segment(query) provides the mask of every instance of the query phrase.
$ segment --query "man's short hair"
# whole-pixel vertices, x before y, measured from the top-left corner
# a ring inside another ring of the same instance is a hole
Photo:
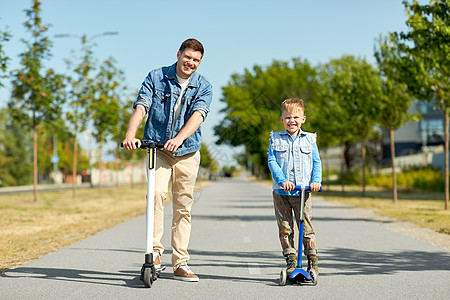
[[[283,101],[281,105],[281,113],[284,114],[284,112],[293,111],[300,109],[304,112],[304,102],[302,99],[296,98],[291,98]]]
[[[181,45],[179,49],[180,53],[183,53],[184,50],[188,48],[192,49],[195,51],[199,51],[203,58],[204,50],[203,45],[197,40],[193,38],[192,38],[185,40]]]

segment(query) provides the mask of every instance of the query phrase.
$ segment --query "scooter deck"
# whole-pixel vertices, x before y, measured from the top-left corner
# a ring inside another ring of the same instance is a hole
[[[301,282],[309,281],[312,281],[312,277],[311,276],[308,272],[301,268],[297,268],[289,275],[289,279],[292,281]]]

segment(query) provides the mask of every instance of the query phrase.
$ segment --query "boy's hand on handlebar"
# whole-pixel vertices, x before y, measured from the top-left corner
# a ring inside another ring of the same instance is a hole
[[[124,149],[129,151],[134,150],[140,147],[141,146],[141,142],[139,139],[133,138],[127,138],[122,142]]]
[[[282,184],[282,187],[285,192],[289,192],[294,190],[295,188],[295,184],[289,181],[287,181]]]
[[[319,183],[311,183],[310,186],[311,192],[319,192],[321,187],[321,184]]]

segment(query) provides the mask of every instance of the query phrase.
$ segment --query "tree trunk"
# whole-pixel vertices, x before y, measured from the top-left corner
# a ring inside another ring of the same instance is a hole
[[[134,175],[135,165],[135,161],[136,151],[132,151],[132,155],[131,168],[131,179],[130,177],[131,184],[131,188],[134,188]]]
[[[362,150],[361,148],[362,162],[362,196],[365,197],[366,185],[366,178],[365,169],[366,151],[366,142],[364,139],[361,144]]]
[[[398,199],[397,192],[397,183],[396,174],[395,155],[395,149],[394,134],[394,130],[392,129],[391,128],[389,132],[390,134],[390,138],[391,154],[392,168],[393,192],[393,202],[396,203],[397,203]]]
[[[115,160],[116,164],[115,168],[116,172],[115,171],[116,175],[116,188],[119,189],[119,184],[120,186],[119,179],[120,162],[120,159],[118,151],[116,151],[116,158]]]
[[[38,171],[37,156],[37,152],[38,132],[38,125],[36,125],[34,126],[33,135],[33,177],[34,197],[34,202],[37,202],[38,200],[37,184],[38,180],[37,181],[38,175]]]
[[[351,143],[349,142],[345,142],[344,145],[344,158],[346,166],[346,170],[348,171],[351,170],[353,163],[352,156],[350,153],[351,147]]]
[[[448,210],[449,200],[449,126],[450,110],[448,107],[445,111],[444,109],[445,115],[445,123],[444,127],[445,133],[445,152],[444,150],[445,158],[445,210]]]
[[[324,151],[325,152],[324,154],[325,162],[324,167],[325,165],[325,171],[327,175],[326,178],[325,182],[327,186],[328,191],[329,189],[329,185],[330,185],[329,183],[328,176],[330,172],[329,165],[329,161],[328,152],[326,148]]]
[[[102,154],[103,144],[104,138],[102,137],[101,139],[99,151],[99,185],[98,185],[100,192],[102,189],[102,177],[103,167]]]
[[[77,161],[78,145],[77,136],[75,133],[74,140],[74,144],[73,163],[73,171],[72,176],[73,174],[72,185],[72,195],[74,199],[76,196],[77,177]]]
[[[344,192],[345,192],[344,176],[344,172],[345,154],[345,147],[343,144],[341,147],[341,171],[340,169],[341,177],[341,191]]]

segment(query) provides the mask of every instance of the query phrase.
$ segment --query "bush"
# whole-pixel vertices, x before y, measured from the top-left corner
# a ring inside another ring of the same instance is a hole
[[[349,185],[361,185],[362,183],[362,178],[361,169],[353,169],[355,170],[348,171],[343,174],[343,177],[344,184]],[[366,173],[365,171],[366,177],[366,185],[372,184],[370,182],[370,181],[372,177],[371,177],[369,168],[366,168]],[[339,173],[339,176],[338,183],[341,183],[341,179],[342,177]]]
[[[445,186],[444,178],[444,174],[439,170],[433,167],[429,167],[419,168],[415,167],[404,171],[397,174],[397,184],[399,188],[412,189],[417,189],[429,191],[442,192]],[[370,178],[370,184],[376,185],[381,187],[392,188],[392,177],[389,175],[380,175]]]
[[[397,174],[397,184],[398,188],[407,189],[415,189],[429,191],[440,192],[444,191],[445,186],[444,175],[440,170],[432,167],[421,167],[423,168],[414,167]],[[370,175],[370,173],[367,169],[366,174],[366,184],[381,187],[392,188],[392,175]],[[361,170],[354,170],[343,174],[344,184],[351,185],[361,185],[362,181]],[[337,183],[341,182],[341,175]]]

